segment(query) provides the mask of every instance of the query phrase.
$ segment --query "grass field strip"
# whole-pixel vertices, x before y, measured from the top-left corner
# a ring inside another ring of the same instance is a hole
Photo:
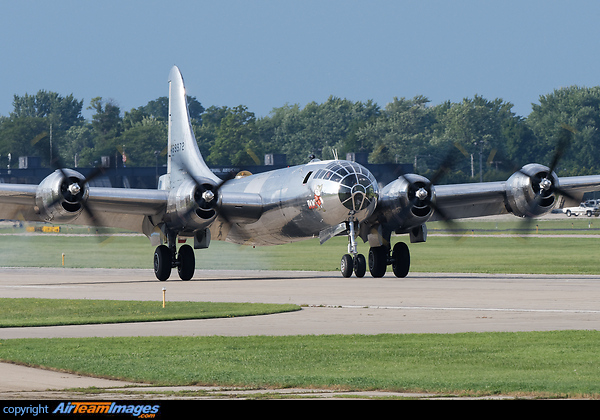
[[[596,314],[600,313],[600,310],[570,309],[534,309],[512,308],[486,308],[464,307],[438,307],[416,306],[398,306],[362,305],[307,305],[311,307],[342,308],[351,309],[380,309],[403,310],[419,310],[442,311],[477,311],[500,312],[518,312],[561,313],[585,313]]]
[[[466,237],[471,236],[475,237],[498,238],[591,238],[600,238],[600,235],[590,234],[530,234],[526,233],[504,234],[501,233],[497,234],[482,234],[478,233],[472,234],[470,232],[466,232],[462,234],[452,233],[428,233],[428,236],[447,237]]]

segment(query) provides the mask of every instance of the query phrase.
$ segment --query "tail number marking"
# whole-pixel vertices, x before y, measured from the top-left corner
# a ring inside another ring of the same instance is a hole
[[[171,154],[173,154],[184,151],[184,147],[185,143],[183,142],[179,143],[177,143],[172,145],[171,148]]]

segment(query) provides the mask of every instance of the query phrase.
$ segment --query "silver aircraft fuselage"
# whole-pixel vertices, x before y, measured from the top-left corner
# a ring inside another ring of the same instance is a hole
[[[276,245],[318,236],[321,231],[332,226],[348,221],[350,217],[359,222],[369,217],[376,207],[379,193],[377,182],[372,174],[364,167],[354,162],[336,160],[326,161],[314,160],[307,164],[262,173],[228,181],[222,189],[222,201],[226,203],[218,220],[210,227],[212,239],[251,245]]]

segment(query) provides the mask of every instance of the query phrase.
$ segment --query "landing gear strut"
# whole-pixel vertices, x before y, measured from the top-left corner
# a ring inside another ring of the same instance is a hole
[[[351,217],[348,222],[349,234],[348,254],[346,254],[342,257],[340,267],[343,277],[350,277],[353,273],[360,278],[364,277],[366,270],[366,261],[364,255],[357,253],[357,247],[355,229],[353,218]]]
[[[154,258],[154,271],[158,280],[162,281],[166,281],[170,276],[172,268],[177,267],[178,273],[181,280],[188,280],[192,278],[195,270],[195,255],[192,247],[186,244],[181,246],[177,253],[176,244],[176,235],[167,234],[167,238],[168,246],[164,245],[160,245],[155,249]]]

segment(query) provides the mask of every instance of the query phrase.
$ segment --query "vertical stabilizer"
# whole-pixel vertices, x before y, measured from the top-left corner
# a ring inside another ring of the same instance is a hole
[[[192,176],[196,178],[207,178],[219,183],[220,179],[208,168],[199,150],[191,125],[187,103],[187,98],[183,78],[178,67],[174,66],[171,70],[169,76],[169,105],[168,138],[167,184],[162,188],[175,188]]]

